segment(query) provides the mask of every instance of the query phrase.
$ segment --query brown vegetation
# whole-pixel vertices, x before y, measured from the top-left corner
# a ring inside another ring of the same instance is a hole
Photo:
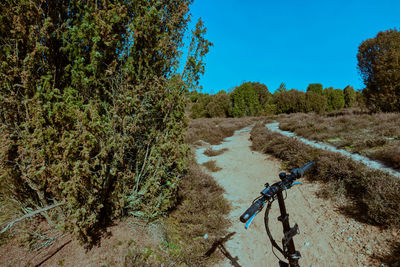
[[[198,165],[193,160],[189,163],[188,171],[179,188],[178,203],[169,216],[153,222],[132,218],[128,218],[107,229],[109,236],[102,241],[101,246],[95,247],[87,253],[76,241],[71,241],[71,235],[61,236],[59,232],[53,229],[43,218],[37,217],[26,224],[18,225],[11,229],[17,238],[5,244],[0,244],[0,266],[15,265],[15,259],[21,259],[17,264],[33,266],[41,262],[56,250],[61,247],[61,249],[46,261],[46,264],[60,266],[94,265],[129,266],[174,266],[180,265],[189,266],[203,266],[210,265],[220,257],[219,251],[205,258],[206,252],[222,237],[226,235],[229,224],[225,216],[230,210],[229,204],[223,197],[223,189],[216,183],[212,177],[203,173]],[[208,237],[204,239],[206,233]],[[68,243],[65,247],[61,246]]]
[[[214,160],[210,161],[208,161],[202,164],[202,166],[206,167],[207,170],[211,172],[217,172],[221,170],[223,168],[221,168],[216,165],[216,161]]]
[[[180,191],[180,203],[168,218],[169,230],[171,233],[171,240],[182,247],[177,257],[190,266],[199,265],[207,260],[202,258],[207,250],[212,247],[213,242],[226,235],[229,223],[225,216],[230,210],[229,204],[223,197],[224,190],[219,186],[211,176],[204,174],[196,163],[192,162],[190,165],[188,174],[182,184]],[[207,233],[207,238],[204,237]]]
[[[397,213],[400,209],[400,184],[399,180],[387,174],[369,169],[362,164],[353,161],[337,153],[320,150],[306,145],[298,141],[270,131],[262,124],[256,124],[251,133],[252,149],[271,154],[283,160],[291,167],[296,166],[300,166],[311,160],[316,161],[316,167],[308,177],[311,180],[318,180],[324,182],[331,190],[325,192],[329,196],[335,196],[339,197],[346,196],[351,204],[345,209],[347,213],[353,215],[359,219],[372,223],[388,226],[400,227],[400,218]]]
[[[298,113],[291,116],[281,116],[277,119],[280,121],[280,129],[294,132],[300,136],[313,140],[327,142],[339,148],[343,148],[351,152],[365,155],[373,159],[379,160],[391,167],[396,168],[400,168],[400,117],[398,113],[387,113],[367,114],[352,110],[354,111],[350,111],[337,113],[324,116],[313,114]]]
[[[203,154],[204,154],[209,157],[212,157],[220,155],[227,151],[229,150],[226,148],[221,149],[217,150],[215,150],[211,148],[207,148]]]
[[[234,118],[215,118],[207,119],[203,118],[191,120],[189,125],[189,129],[187,130],[185,139],[187,143],[193,144],[198,141],[202,140],[210,144],[215,145],[220,144],[223,140],[225,138],[233,135],[235,131],[247,126],[257,121],[263,120],[263,117],[249,117],[247,118],[242,118],[238,119]]]

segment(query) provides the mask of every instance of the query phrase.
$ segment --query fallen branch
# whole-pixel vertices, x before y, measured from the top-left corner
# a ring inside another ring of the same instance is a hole
[[[59,203],[49,206],[43,208],[32,212],[27,214],[8,223],[6,227],[2,230],[1,229],[0,234],[4,233],[6,231],[16,223],[25,219],[33,216],[42,212],[44,212],[48,210],[52,209],[56,207],[61,206],[65,204],[64,202],[60,203]]]

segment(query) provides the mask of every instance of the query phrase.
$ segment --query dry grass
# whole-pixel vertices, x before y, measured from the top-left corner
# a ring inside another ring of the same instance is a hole
[[[209,256],[205,256],[206,252],[222,237],[226,236],[229,223],[226,217],[230,210],[229,204],[223,197],[224,190],[216,183],[212,177],[203,173],[198,165],[192,159],[188,167],[188,171],[180,186],[178,193],[179,202],[167,216],[159,220],[151,222],[134,218],[128,218],[121,222],[116,222],[109,230],[110,236],[103,239],[101,245],[93,248],[88,252],[75,241],[69,244],[52,256],[45,265],[62,266],[76,266],[80,265],[103,266],[211,266],[223,256],[219,251]],[[29,221],[26,225],[22,223],[11,229],[17,235],[7,244],[0,245],[0,266],[11,266],[16,264],[23,266],[35,266],[40,262],[50,253],[60,246],[39,248],[51,238],[59,233],[48,232],[53,229],[44,219],[39,217]],[[21,225],[25,229],[18,229]],[[208,238],[203,238],[206,233]],[[43,239],[47,235],[49,239]],[[79,262],[83,258],[85,262]],[[17,263],[13,261],[20,259]],[[97,256],[101,255],[101,259]]]
[[[209,257],[205,257],[205,253],[212,247],[214,242],[226,235],[229,222],[226,217],[230,210],[229,204],[223,197],[224,190],[218,185],[211,176],[203,173],[198,165],[193,158],[189,165],[188,172],[179,189],[179,203],[164,220],[164,226],[166,230],[167,238],[161,245],[162,251],[158,247],[154,247],[145,250],[141,249],[133,249],[126,259],[127,266],[154,266],[158,266],[161,262],[166,266],[210,266],[223,256],[218,252]],[[152,254],[157,257],[149,257],[149,249]],[[209,235],[207,239],[203,238],[205,234]],[[168,251],[168,255],[164,254]],[[159,261],[155,261],[158,257]]]
[[[208,161],[202,164],[202,166],[206,167],[207,170],[211,172],[217,172],[223,169],[221,168],[216,165],[216,161],[214,160],[211,161]]]
[[[203,154],[204,154],[209,157],[212,157],[220,155],[227,151],[229,150],[226,148],[221,149],[217,150],[215,150],[211,148],[207,148]]]
[[[252,147],[255,150],[271,154],[285,161],[289,167],[298,166],[312,160],[317,162],[316,167],[308,177],[311,180],[319,180],[330,186],[331,191],[326,191],[328,197],[337,196],[341,193],[348,201],[348,205],[345,212],[359,219],[370,223],[388,226],[400,227],[400,218],[397,213],[400,209],[400,181],[394,177],[382,172],[369,169],[365,165],[353,161],[337,153],[316,149],[295,140],[276,133],[273,133],[266,129],[263,124],[257,124],[251,133]]]
[[[189,266],[210,265],[209,259],[204,257],[205,252],[210,249],[214,243],[226,234],[229,226],[229,222],[226,217],[230,210],[229,204],[223,197],[224,190],[219,186],[211,176],[203,173],[198,165],[194,161],[190,164],[187,178],[183,181],[179,191],[180,197],[180,203],[170,215],[168,219],[168,230],[170,233],[170,238],[173,243],[180,244],[180,249],[179,253],[176,257]],[[207,239],[203,238],[205,234],[209,235]]]
[[[400,114],[396,113],[386,113],[368,114],[352,111],[354,112],[345,112],[325,115],[325,116],[313,114],[294,114],[291,116],[282,116],[278,118],[281,129],[293,132],[303,137],[313,140],[327,142],[339,148],[343,148],[351,152],[361,154],[380,161],[389,166],[395,168],[400,168]]]
[[[213,118],[209,119],[203,118],[191,120],[186,135],[185,141],[190,144],[194,144],[198,141],[202,140],[210,144],[215,145],[220,144],[223,140],[225,138],[233,135],[235,131],[250,125],[255,122],[265,119],[265,117],[249,117],[245,118]]]

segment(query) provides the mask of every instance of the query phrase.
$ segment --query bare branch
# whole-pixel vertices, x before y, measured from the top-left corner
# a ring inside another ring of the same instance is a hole
[[[27,214],[8,223],[6,227],[2,230],[1,229],[0,234],[3,233],[13,226],[16,223],[25,219],[33,216],[42,212],[44,212],[48,210],[52,209],[56,207],[61,206],[65,204],[63,201],[62,203],[58,203],[32,212]]]

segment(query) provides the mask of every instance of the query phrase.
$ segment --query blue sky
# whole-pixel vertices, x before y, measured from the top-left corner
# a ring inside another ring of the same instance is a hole
[[[362,41],[375,36],[380,31],[400,27],[400,0],[327,0],[289,0],[285,1],[255,0],[195,0],[191,9],[193,26],[199,17],[203,19],[208,29],[207,37],[214,45],[206,59],[206,72],[200,82],[205,93],[216,93],[221,90],[227,90],[248,81],[265,83],[272,93],[283,81],[288,89],[306,90],[309,83],[322,83],[324,87],[344,88],[348,83],[358,90],[364,87],[357,70],[357,56],[358,47]]]

